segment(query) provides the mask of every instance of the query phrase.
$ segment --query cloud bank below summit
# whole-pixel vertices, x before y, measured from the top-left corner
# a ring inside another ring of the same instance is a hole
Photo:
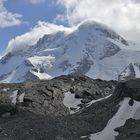
[[[63,6],[65,10],[63,14],[64,15],[57,15],[59,16],[55,19],[61,19],[62,21],[66,21],[66,19],[71,26],[72,26],[86,19],[92,19],[99,22],[103,23],[107,25],[128,39],[131,40],[139,41],[140,31],[140,25],[139,27],[140,19],[140,1],[138,0],[58,0],[57,4]]]
[[[35,27],[34,27],[28,32],[22,35],[16,37],[9,42],[8,45],[7,51],[15,50],[21,48],[22,48],[33,45],[34,44],[42,37],[46,34],[52,33],[56,31],[65,30],[71,30],[72,26],[76,26],[85,20],[90,19],[94,20],[101,23],[105,24],[110,27],[124,37],[129,40],[133,40],[139,43],[140,29],[139,22],[140,24],[140,4],[139,0],[57,0],[55,1],[57,5],[58,6],[63,7],[63,12],[61,15],[57,15],[57,17],[53,20],[57,23],[56,24],[52,23],[45,22],[41,22],[39,21]],[[33,4],[37,4],[40,3],[45,2],[45,0],[30,0],[29,2]],[[68,28],[65,27],[60,25],[56,25],[61,22],[63,24],[68,23],[70,27]],[[51,3],[54,4],[54,1]]]
[[[34,27],[28,32],[22,35],[18,36],[13,39],[9,41],[8,46],[6,50],[6,52],[16,51],[18,50],[25,49],[32,46],[33,45],[41,38],[46,34],[49,34],[54,33],[58,31],[71,31],[71,28],[67,28],[61,25],[58,25],[54,24],[41,21],[38,21],[37,25]]]

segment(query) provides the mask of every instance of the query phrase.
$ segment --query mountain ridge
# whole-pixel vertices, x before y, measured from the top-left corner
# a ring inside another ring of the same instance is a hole
[[[140,52],[134,49],[132,50],[132,46],[129,46],[129,42],[128,42],[122,37],[109,28],[104,25],[98,23],[91,20],[84,22],[71,31],[67,32],[68,31],[60,31],[52,34],[46,35],[38,41],[35,45],[31,46],[27,46],[27,48],[23,50],[8,52],[0,61],[0,69],[1,67],[0,76],[0,82],[20,82],[29,81],[37,79],[49,79],[57,76],[70,74],[85,75],[97,79],[99,78],[105,80],[125,80],[126,78],[124,73],[124,77],[120,75],[126,70],[124,69],[132,63],[135,63],[134,71],[132,72],[138,73],[132,78],[136,78],[140,77],[140,69],[136,65],[139,65],[138,58],[140,58]]]

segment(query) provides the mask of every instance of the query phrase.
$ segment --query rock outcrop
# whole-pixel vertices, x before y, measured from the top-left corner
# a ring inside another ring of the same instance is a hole
[[[101,133],[106,127],[111,120],[118,112],[121,106],[121,102],[126,98],[131,98],[127,106],[132,108],[136,101],[138,102],[140,98],[139,87],[140,79],[132,80],[125,82],[107,81],[103,81],[98,79],[94,80],[88,77],[84,76],[68,75],[70,76],[65,76],[57,77],[51,80],[38,81],[16,84],[0,84],[0,139],[3,140],[65,140],[91,140],[91,134]],[[117,126],[114,131],[119,132],[116,139],[119,140],[134,140],[139,138],[138,131],[139,133],[139,120],[130,119],[126,121],[125,125],[119,128]],[[129,136],[129,132],[134,134]]]
[[[60,116],[65,115],[69,113],[67,109],[64,105],[63,102],[64,96],[66,92],[71,92],[77,99],[81,99],[82,102],[90,102],[90,101],[105,97],[111,94],[113,91],[117,82],[112,81],[108,82],[99,80],[94,80],[84,76],[74,76],[70,75],[72,76],[62,76],[51,80],[30,82],[18,84],[1,84],[0,87],[0,99],[1,105],[12,105],[13,107],[13,104],[21,109],[25,109],[32,112],[39,114],[46,115]],[[24,98],[22,100],[22,102],[20,98]]]
[[[118,129],[117,127],[115,131],[119,132],[119,136],[117,136],[116,140],[139,140],[140,138],[140,120],[128,119],[130,120],[127,120],[124,126],[119,128]]]

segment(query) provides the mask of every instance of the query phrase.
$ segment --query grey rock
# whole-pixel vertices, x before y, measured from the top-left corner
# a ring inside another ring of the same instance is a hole
[[[114,92],[113,96],[116,97],[124,99],[122,98],[127,97],[129,97],[133,99],[134,100],[140,101],[140,79],[132,79],[134,80],[130,80],[125,82],[120,82],[117,86]]]
[[[8,117],[12,114],[8,112],[1,115],[1,117],[5,118],[3,117]]]
[[[117,140],[140,140],[140,120],[138,120],[130,119],[126,121],[125,125],[119,128],[116,128],[115,131],[119,132],[119,134],[116,139]]]
[[[118,77],[118,80],[124,80],[135,79],[136,77],[136,73],[134,67],[132,63],[130,63],[122,72]]]

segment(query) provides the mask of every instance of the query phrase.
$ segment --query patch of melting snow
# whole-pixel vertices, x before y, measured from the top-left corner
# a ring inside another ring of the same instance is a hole
[[[130,106],[129,103],[130,98],[125,98],[121,104],[119,109],[118,111],[111,120],[110,119],[106,127],[100,132],[93,134],[90,135],[90,140],[115,140],[115,137],[119,134],[113,130],[116,128],[124,125],[126,121],[127,120],[131,118],[136,119],[140,119],[140,102],[136,101],[135,100],[133,106]]]
[[[18,103],[16,102],[22,103],[24,100],[25,93],[23,93],[20,95],[18,95],[18,90],[15,90],[11,96],[10,97],[12,100],[13,105],[14,104]]]
[[[17,100],[18,90],[15,90],[11,96],[9,97],[12,99],[12,103],[15,104],[17,103]]]
[[[75,81],[75,79],[73,78],[70,79],[73,81]]]
[[[75,98],[75,94],[70,92],[66,92],[64,95],[63,105],[64,104],[68,109],[69,107],[70,113],[71,114],[75,114],[73,113],[79,112],[77,111],[81,108],[80,107],[79,105],[83,103],[81,102],[82,100],[83,99],[79,99]],[[87,103],[87,106],[85,107],[88,107],[97,102],[102,100],[107,99],[112,96],[112,94],[103,98],[101,98],[97,100],[92,100],[91,102]]]
[[[22,93],[18,98],[19,103],[22,103],[24,100],[25,93]]]
[[[4,88],[3,91],[6,92],[11,89],[9,88]]]
[[[87,107],[88,107],[97,102],[101,101],[105,99],[107,99],[113,95],[111,94],[107,96],[106,97],[95,100],[92,100],[92,101],[88,103]]]
[[[69,107],[70,113],[71,114],[72,114],[76,112],[78,112],[76,111],[80,109],[80,106],[79,105],[81,104],[81,100],[83,99],[79,99],[75,98],[75,94],[70,92],[66,92],[64,95],[63,105],[64,104],[68,109]],[[74,110],[72,110],[73,107]]]
[[[83,139],[87,138],[87,136],[82,136],[79,138]]]

